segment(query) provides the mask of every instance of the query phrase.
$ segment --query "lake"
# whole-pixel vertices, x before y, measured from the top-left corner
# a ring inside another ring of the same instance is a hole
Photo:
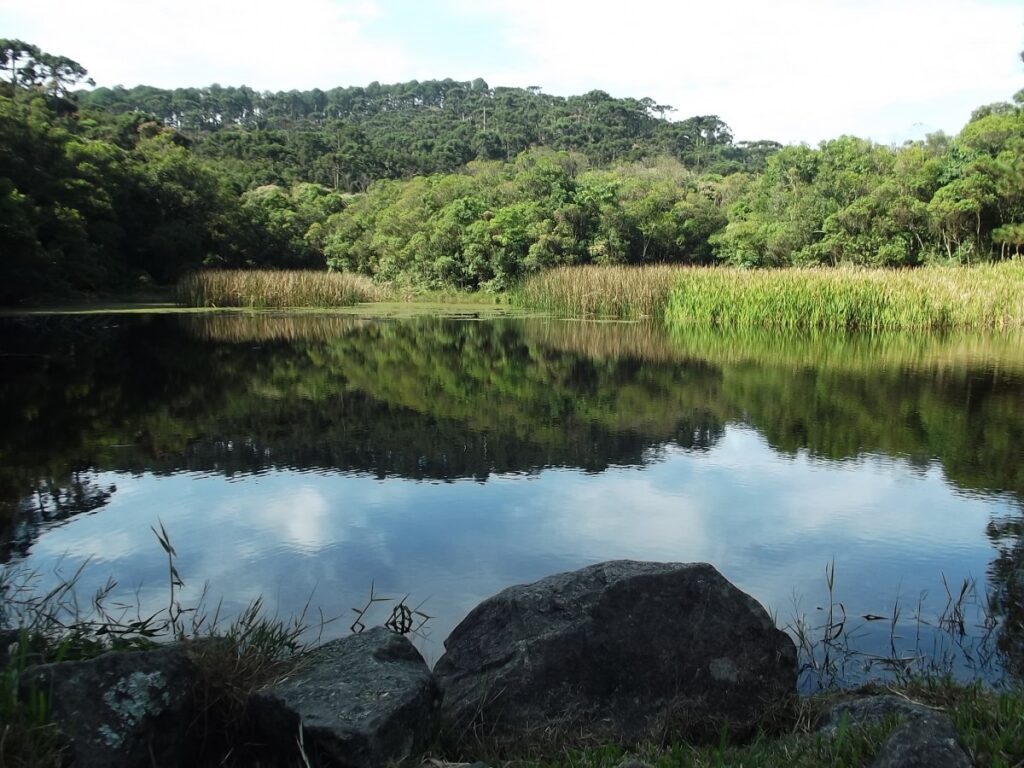
[[[325,638],[345,633],[370,594],[401,598],[431,617],[416,641],[430,663],[441,655],[444,636],[477,602],[505,587],[606,559],[707,561],[764,604],[782,626],[804,615],[821,660],[824,634],[850,653],[833,673],[848,683],[902,665],[944,664],[962,676],[1020,677],[1024,643],[1024,346],[1019,336],[793,336],[664,331],[650,324],[586,322],[530,317],[374,317],[352,314],[206,313],[19,316],[0,319],[0,551],[10,567],[36,570],[41,590],[89,561],[78,582],[84,598],[113,578],[112,598],[153,611],[168,603],[167,560],[151,528],[164,525],[176,550],[182,603],[196,602],[205,586],[226,617],[261,595],[271,612],[340,618],[324,627]],[[374,603],[364,621],[383,623],[394,603]],[[810,669],[802,685],[812,689],[824,672]]]

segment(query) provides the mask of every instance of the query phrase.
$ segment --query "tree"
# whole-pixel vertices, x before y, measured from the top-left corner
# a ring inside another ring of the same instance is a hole
[[[10,69],[10,80],[12,87],[35,87],[52,96],[69,98],[71,94],[70,88],[80,83],[95,84],[84,67],[77,62],[65,56],[54,55],[41,51],[38,47],[19,40],[3,39],[0,42],[0,67]]]
[[[0,66],[10,70],[10,83],[13,88],[24,84],[24,73],[27,69],[34,76],[34,67],[42,54],[38,47],[16,39],[0,39]],[[19,62],[25,63],[19,66]]]

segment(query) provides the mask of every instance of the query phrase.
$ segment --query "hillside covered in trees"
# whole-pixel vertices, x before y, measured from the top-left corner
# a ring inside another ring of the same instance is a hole
[[[184,88],[164,90],[143,86],[132,88],[100,88],[80,93],[81,104],[114,113],[143,112],[194,138],[197,155],[219,163],[231,181],[242,188],[260,184],[310,181],[350,192],[363,192],[372,180],[454,172],[473,160],[513,161],[521,152],[538,146],[585,155],[595,166],[665,154],[695,169],[720,173],[762,170],[766,156],[781,146],[769,141],[734,143],[730,128],[716,116],[698,116],[676,121],[666,119],[675,110],[647,99],[615,98],[601,91],[565,98],[542,93],[539,88],[492,88],[480,78],[471,82],[442,80],[321,90],[260,93],[245,87]]]
[[[2,40],[0,47],[0,302],[15,303],[34,297],[106,292],[172,282],[185,271],[205,266],[335,268],[425,288],[504,290],[530,272],[556,265],[591,263],[728,263],[753,267],[842,263],[910,266],[936,261],[965,263],[1011,257],[1024,246],[1024,90],[1010,102],[980,107],[958,136],[935,135],[894,148],[847,136],[813,147],[734,141],[728,126],[715,115],[670,120],[671,108],[646,99],[614,98],[600,91],[562,99],[534,88],[491,88],[484,82],[435,81],[263,94],[244,87],[161,90],[152,87],[79,89],[89,76],[83,66],[20,41]]]

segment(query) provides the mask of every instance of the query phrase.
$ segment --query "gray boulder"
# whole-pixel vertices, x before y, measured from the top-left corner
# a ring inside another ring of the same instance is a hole
[[[818,723],[818,732],[829,737],[835,737],[844,723],[847,728],[880,726],[891,720],[913,720],[933,715],[934,711],[922,705],[895,695],[880,695],[876,696],[864,696],[841,701],[832,706],[821,718]]]
[[[906,720],[890,734],[872,764],[872,768],[970,768],[974,764],[964,749],[950,720],[944,716],[928,716]]]
[[[743,736],[787,706],[796,694],[797,654],[792,640],[776,628],[763,608],[709,565],[612,561],[509,588],[478,605],[456,628],[445,642],[446,651],[434,669],[443,692],[442,719],[446,740],[453,746],[521,747],[526,742],[541,746],[598,740],[628,743],[684,737],[695,739],[717,738],[725,726],[733,736]]]
[[[421,655],[406,638],[380,627],[327,643],[308,655],[288,678],[256,694],[250,704],[254,724],[272,744],[295,744],[301,729],[303,749],[314,764],[327,764],[352,768],[375,767],[406,759],[425,749],[437,729],[439,690]]]
[[[895,695],[881,695],[855,698],[838,702],[819,720],[818,733],[834,738],[842,727],[854,728],[881,726],[896,719],[899,723],[883,744],[871,768],[968,768],[973,764],[961,744],[950,719],[940,712]]]
[[[184,646],[174,645],[147,652],[111,652],[87,661],[53,663],[31,667],[19,677],[19,693],[25,701],[40,694],[46,696],[51,718],[70,742],[70,752],[76,768],[175,766],[187,764],[185,735],[194,713],[193,693],[196,682],[196,668]]]

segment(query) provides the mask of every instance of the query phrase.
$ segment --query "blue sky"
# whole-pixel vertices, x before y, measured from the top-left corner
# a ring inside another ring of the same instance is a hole
[[[289,0],[288,4],[234,0],[154,0],[145,3],[123,0],[0,0],[0,36],[21,38],[81,61],[101,85],[149,83],[157,86],[246,84],[259,89],[320,88],[414,79],[483,77],[491,85],[540,86],[548,93],[566,95],[598,88],[618,96],[647,96],[676,108],[675,118],[718,113],[741,139],[772,138],[787,142],[811,142],[850,133],[889,143],[940,129],[956,133],[977,105],[1007,98],[1024,86],[1024,68],[1017,54],[1024,48],[1024,6],[1017,0],[741,0],[713,3],[632,0],[628,3],[559,0]]]

